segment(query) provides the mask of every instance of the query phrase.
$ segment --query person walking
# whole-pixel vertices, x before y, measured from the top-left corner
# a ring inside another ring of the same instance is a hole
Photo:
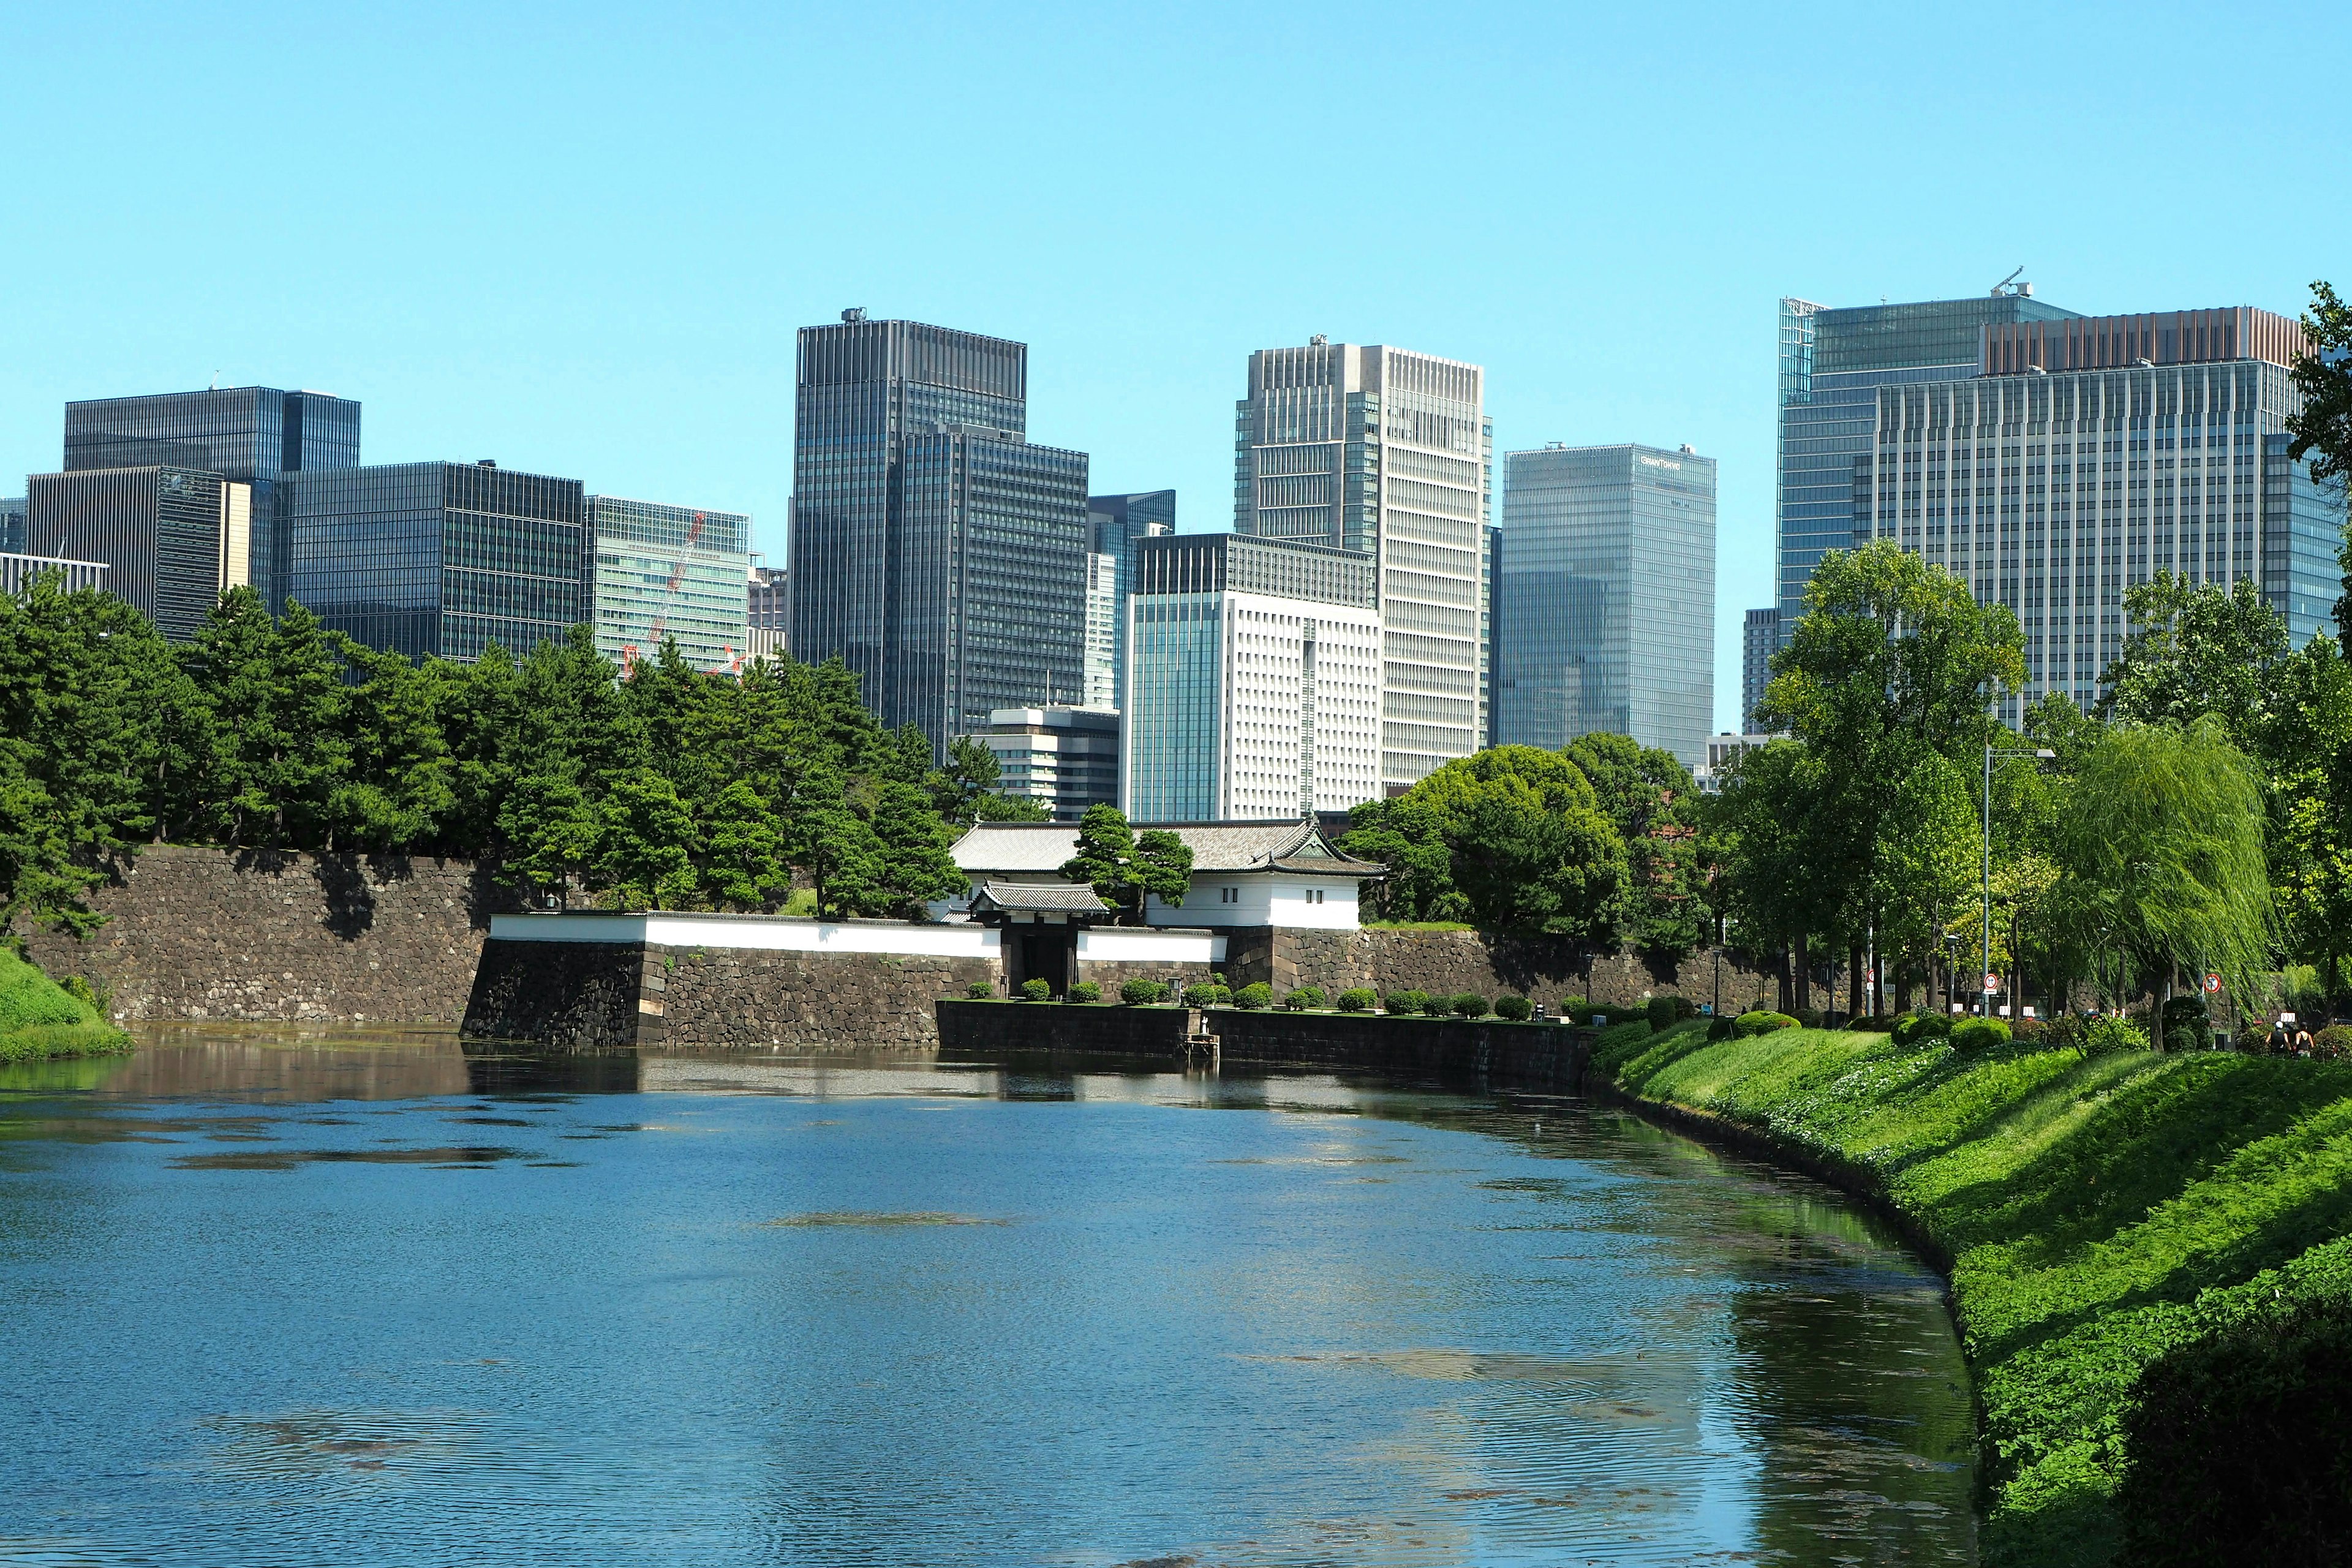
[[[2294,1034],[2294,1047],[2295,1053],[2300,1057],[2309,1057],[2312,1053],[2314,1046],[2314,1039],[2307,1027],[2299,1024]]]

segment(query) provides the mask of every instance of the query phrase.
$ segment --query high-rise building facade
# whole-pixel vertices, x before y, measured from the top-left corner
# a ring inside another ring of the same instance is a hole
[[[37,578],[55,574],[61,591],[70,594],[85,589],[104,590],[107,573],[104,563],[38,556],[20,552],[0,552],[0,595],[15,595],[26,591]]]
[[[1091,553],[1088,558],[1085,682],[1087,706],[1123,710],[1127,624],[1126,603],[1131,590],[1135,540],[1174,531],[1176,494],[1171,489],[1154,491],[1089,497],[1087,500]]]
[[[2306,465],[2288,459],[2285,419],[2300,406],[2288,369],[2305,343],[2298,323],[2259,310],[2231,309],[1988,324],[1968,376],[1881,387],[1874,397],[1871,450],[1854,461],[1849,492],[1852,540],[1891,539],[1967,578],[1979,600],[2015,609],[2025,631],[2028,684],[2000,712],[2009,723],[2044,692],[2064,692],[2086,709],[2099,699],[2098,679],[2128,635],[2124,592],[2166,569],[2203,584],[2255,583],[2299,646],[2331,626],[2346,502],[2314,485]]]
[[[1115,805],[1118,798],[1121,715],[1106,709],[1058,706],[997,710],[971,738],[992,753],[999,766],[998,794],[1037,802],[1058,822],[1078,822],[1092,805]]]
[[[750,564],[745,576],[747,658],[777,658],[790,655],[789,569]]]
[[[1382,634],[1381,775],[1388,788],[1409,786],[1447,761],[1476,752],[1488,731],[1482,701],[1486,643],[1482,584],[1491,510],[1491,428],[1485,416],[1481,367],[1379,345],[1332,344],[1319,336],[1304,347],[1262,350],[1249,357],[1248,395],[1236,405],[1235,527],[1240,533],[1316,544],[1373,557]]]
[[[585,503],[594,550],[593,610],[598,649],[624,666],[657,656],[663,641],[674,639],[687,662],[706,672],[734,672],[747,656],[750,515],[602,496],[588,496]]]
[[[1743,673],[1740,721],[1743,733],[1756,731],[1754,716],[1770,679],[1769,661],[1780,644],[1780,613],[1777,606],[1747,610],[1743,626]]]
[[[361,459],[361,404],[320,392],[244,387],[68,402],[65,409],[64,470],[76,471],[161,466],[212,473],[248,488],[247,581],[275,610],[287,592],[288,546],[277,487],[282,473],[357,468]]]
[[[24,552],[27,547],[26,517],[27,500],[20,498],[0,498],[0,552]]]
[[[1341,811],[1381,795],[1381,624],[1374,561],[1365,552],[1244,534],[1153,536],[1138,541],[1130,621],[1122,787],[1128,814],[1136,820],[1177,821],[1298,818],[1320,811]]]
[[[1627,445],[1589,447],[1553,447],[1507,455],[1503,525],[1507,549],[1500,579],[1500,614],[1507,628],[1497,685],[1500,742],[1557,749],[1581,733],[1611,731],[1672,752],[1689,767],[1703,763],[1712,725],[1716,527],[1716,462],[1692,451]]]
[[[1779,606],[1786,630],[1802,615],[1805,587],[1822,552],[1852,544],[1851,498],[1854,462],[1870,458],[1878,388],[1974,375],[1982,331],[1989,325],[2067,320],[2074,313],[2036,300],[2027,292],[2002,292],[1969,299],[1834,309],[1791,298],[1780,300],[1779,317]]]
[[[429,462],[285,474],[279,489],[289,541],[289,592],[327,624],[362,643],[408,655],[472,661],[494,643],[519,658],[541,640],[558,638],[590,617],[593,582],[593,553],[582,481],[503,469],[488,463]]]
[[[1031,445],[1025,438],[1025,345],[910,321],[869,321],[854,310],[838,323],[799,332],[793,515],[791,535],[792,650],[807,662],[839,656],[860,679],[866,700],[888,726],[917,723],[942,753],[949,738],[981,728],[995,708],[1079,702],[1084,697],[1087,465],[1085,454]]]
[[[148,617],[167,639],[192,641],[224,588],[245,583],[242,538],[232,534],[251,487],[229,484],[217,473],[163,464],[29,476],[26,520],[28,554],[102,564],[106,587]]]

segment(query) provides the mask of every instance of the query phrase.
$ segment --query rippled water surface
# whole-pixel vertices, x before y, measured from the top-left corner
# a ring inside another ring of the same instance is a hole
[[[321,1037],[184,1030],[123,1060],[0,1068],[0,1564],[1523,1564],[1972,1562],[1968,1393],[1935,1278],[1832,1194],[1588,1105],[1307,1076],[1202,1076],[1022,1058],[966,1062],[469,1058],[446,1037]]]

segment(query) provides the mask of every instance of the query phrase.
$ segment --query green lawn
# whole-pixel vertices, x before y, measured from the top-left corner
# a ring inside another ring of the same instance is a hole
[[[2141,1367],[2159,1352],[2272,1302],[2351,1290],[2352,1065],[2216,1054],[2102,1057],[2023,1050],[1966,1058],[1937,1042],[1897,1047],[1885,1034],[1794,1030],[1710,1044],[1696,1024],[1652,1037],[1635,1025],[1605,1031],[1595,1050],[1595,1074],[1633,1096],[1723,1117],[1842,1169],[1885,1195],[1951,1258],[1955,1307],[1979,1394],[1990,1485],[1984,1560],[1992,1565],[2099,1563],[2113,1560],[2118,1522],[2109,1501],[2123,1462],[2117,1423]]]
[[[36,967],[0,946],[0,1062],[110,1053],[129,1048],[129,1037],[101,1017],[89,1005],[63,989]]]

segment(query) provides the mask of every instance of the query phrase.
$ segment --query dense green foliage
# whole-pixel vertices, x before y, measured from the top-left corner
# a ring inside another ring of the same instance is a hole
[[[0,1062],[51,1057],[102,1054],[128,1048],[128,1037],[103,1016],[90,997],[87,984],[59,984],[8,948],[0,945]]]
[[[1090,885],[1098,897],[1119,910],[1122,923],[1143,925],[1147,898],[1155,896],[1170,906],[1181,906],[1189,889],[1193,853],[1176,834],[1160,828],[1134,832],[1124,813],[1110,805],[1090,805],[1082,817],[1074,854],[1058,870],[1069,881]]]
[[[472,666],[386,656],[325,629],[297,604],[274,618],[248,589],[224,595],[193,645],[173,648],[123,602],[93,591],[64,595],[49,578],[0,602],[0,932],[20,918],[82,932],[95,924],[85,896],[114,863],[160,840],[292,849],[430,853],[499,861],[518,881],[547,890],[583,888],[617,905],[768,910],[782,903],[797,869],[815,885],[817,913],[900,914],[963,886],[946,851],[957,830],[979,818],[1037,817],[1034,805],[998,795],[994,761],[983,748],[961,742],[940,767],[919,731],[880,730],[843,666],[756,661],[738,678],[697,673],[669,647],[623,675],[581,627],[516,659],[496,647]]]
[[[2153,1359],[2208,1334],[2228,1295],[2269,1269],[2311,1272],[2327,1258],[2340,1281],[2352,1204],[2352,1066],[2215,1053],[2160,1057],[2143,1050],[2093,1055],[2019,1046],[1963,1054],[1938,1038],[1903,1043],[1891,1035],[1790,1031],[1716,1041],[1686,1027],[1596,1054],[1595,1068],[1631,1093],[1745,1122],[1881,1190],[1952,1263],[1956,1310],[1981,1395],[1990,1503],[1985,1545],[1988,1563],[2095,1563],[2114,1560],[2120,1526],[2114,1492],[2132,1457],[2128,1427],[2141,1372]]]
[[[1378,994],[1369,987],[1351,987],[1341,991],[1335,1001],[1339,1011],[1345,1013],[1368,1013],[1378,1005]]]

